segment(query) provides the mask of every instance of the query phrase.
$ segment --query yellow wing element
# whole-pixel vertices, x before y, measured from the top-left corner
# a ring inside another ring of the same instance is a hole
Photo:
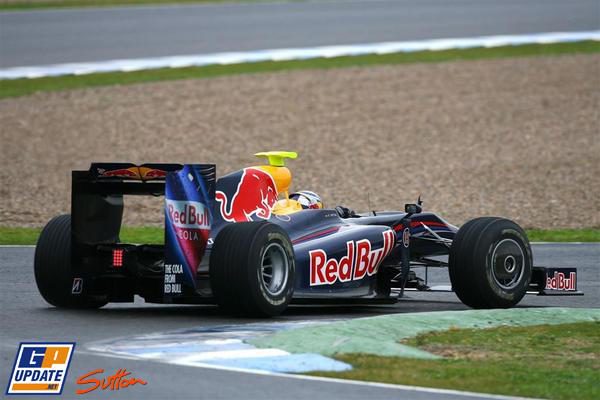
[[[268,161],[269,165],[265,165],[254,167],[264,171],[272,177],[276,186],[278,193],[283,194],[285,197],[277,202],[273,210],[273,213],[283,215],[302,210],[300,203],[296,204],[289,200],[289,189],[292,179],[291,171],[285,166],[285,158],[295,159],[299,156],[296,152],[278,151],[269,151],[267,152],[259,152],[254,155],[258,157],[266,157]]]
[[[284,160],[287,158],[292,159],[296,159],[298,156],[297,152],[279,151],[270,151],[266,152],[260,152],[255,154],[255,156],[260,157],[266,157],[270,166],[281,167],[285,166]]]

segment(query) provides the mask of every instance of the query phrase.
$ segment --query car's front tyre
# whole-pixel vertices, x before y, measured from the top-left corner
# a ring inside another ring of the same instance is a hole
[[[515,306],[525,295],[530,282],[532,271],[532,253],[530,244],[524,230],[514,222],[504,218],[488,217],[483,217],[469,221],[460,228],[452,243],[449,260],[449,273],[453,289],[463,303],[473,308],[507,308]]]

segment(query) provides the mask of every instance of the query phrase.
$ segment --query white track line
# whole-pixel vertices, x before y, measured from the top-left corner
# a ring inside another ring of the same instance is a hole
[[[250,349],[228,350],[218,351],[214,351],[198,353],[184,357],[178,358],[178,363],[189,364],[187,363],[215,360],[222,360],[255,358],[279,356],[287,356],[291,354],[283,350],[272,348],[263,349],[255,348]]]
[[[427,40],[327,46],[299,48],[274,49],[240,52],[229,52],[206,54],[171,56],[167,57],[113,60],[107,61],[60,64],[37,66],[28,66],[0,69],[0,79],[35,78],[68,75],[80,75],[104,72],[124,72],[164,68],[177,68],[273,61],[302,60],[316,58],[327,58],[373,54],[388,54],[404,52],[429,51],[529,44],[541,44],[582,41],[587,40],[600,41],[600,30],[596,31],[539,33],[520,35],[503,35],[461,38],[431,39]]]

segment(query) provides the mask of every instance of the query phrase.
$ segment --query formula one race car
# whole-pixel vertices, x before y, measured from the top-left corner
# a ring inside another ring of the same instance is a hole
[[[408,290],[428,290],[427,283],[416,275],[411,266],[448,267],[452,288],[464,304],[474,308],[503,308],[515,306],[528,291],[544,294],[578,294],[576,269],[533,267],[531,246],[525,233],[516,223],[503,218],[485,217],[470,220],[459,229],[435,214],[422,211],[421,202],[406,204],[403,211],[387,211],[358,214],[344,207],[325,209],[319,200],[290,195],[291,173],[284,165],[284,158],[297,158],[293,152],[268,152],[256,154],[269,160],[268,165],[250,167],[216,179],[216,166],[211,164],[153,164],[93,163],[89,170],[72,172],[72,214],[55,217],[43,229],[36,247],[34,270],[39,291],[47,302],[57,307],[96,308],[111,302],[132,302],[136,294],[153,303],[217,304],[230,313],[242,315],[272,316],[282,313],[290,303],[378,304],[395,302]],[[165,245],[121,243],[119,237],[124,206],[123,195],[165,195]]]

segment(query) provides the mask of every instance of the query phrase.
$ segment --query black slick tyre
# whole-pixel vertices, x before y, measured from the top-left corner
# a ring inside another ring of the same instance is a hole
[[[295,260],[292,244],[287,234],[280,226],[267,222],[244,222],[228,225],[221,230],[215,239],[210,258],[210,279],[212,291],[218,305],[229,313],[237,315],[266,317],[279,315],[286,309],[293,295],[295,279]]]
[[[477,309],[492,308],[507,308],[515,306],[525,295],[530,282],[532,271],[532,254],[530,244],[526,235],[522,228],[514,222],[507,219],[494,217],[482,217],[470,221],[461,227],[454,239],[450,250],[449,263],[449,274],[453,289],[459,298],[466,305]]]
[[[67,214],[58,216],[49,221],[40,234],[36,247],[34,261],[34,270],[35,280],[40,293],[46,302],[56,307],[71,308],[99,308],[107,303],[105,299],[101,299],[81,294],[72,294],[72,288],[74,276],[71,266],[71,216]]]

